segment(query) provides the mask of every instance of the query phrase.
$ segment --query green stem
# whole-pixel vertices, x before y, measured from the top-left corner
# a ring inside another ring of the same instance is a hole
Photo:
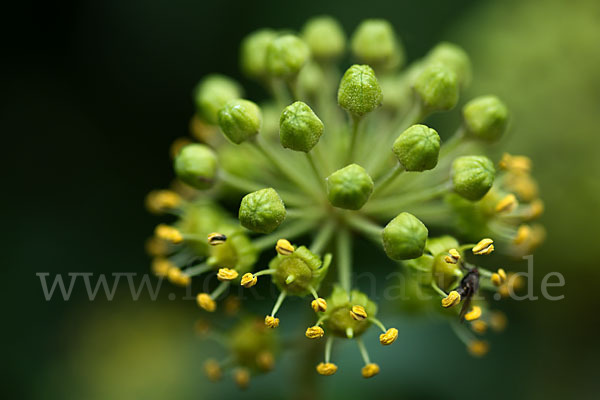
[[[307,160],[313,172],[315,177],[318,182],[321,189],[326,190],[325,181],[325,180],[316,164],[315,159],[311,153],[305,153],[306,155]]]
[[[348,150],[346,164],[349,164],[354,158],[355,149],[358,135],[359,133],[359,125],[362,119],[362,118],[357,116],[351,115],[352,124],[351,131],[351,139],[350,146]]]
[[[182,274],[191,277],[199,275],[213,268],[211,267],[213,266],[206,264],[208,263],[203,263],[196,266],[189,267],[182,271]]]
[[[362,338],[358,337],[356,340],[358,347],[362,357],[365,364],[370,364],[370,359],[366,348],[363,341],[362,342]]]
[[[338,279],[343,289],[347,291],[348,295],[350,295],[351,287],[352,261],[352,240],[347,229],[343,229],[337,237],[338,267]]]
[[[326,341],[325,350],[325,363],[329,363],[331,358],[332,347],[334,338],[333,336],[328,336]]]
[[[398,163],[395,167],[390,170],[381,178],[375,184],[375,188],[371,196],[371,199],[375,198],[379,194],[395,180],[398,176],[404,172],[403,167]]]
[[[323,228],[319,232],[315,238],[310,246],[310,251],[317,254],[321,253],[325,247],[326,247],[330,240],[334,231],[336,224],[334,220],[330,219]]]
[[[441,184],[410,195],[388,197],[371,202],[366,205],[364,211],[368,214],[374,214],[391,212],[395,212],[416,203],[423,203],[439,197],[447,193],[451,190],[451,186],[448,181]]]
[[[224,281],[226,282],[221,282],[217,288],[211,293],[210,297],[214,300],[215,300],[229,287],[230,283],[229,281]]]
[[[272,310],[271,315],[273,317],[274,317],[282,304],[285,298],[286,298],[287,292],[283,291],[279,293],[279,295],[277,300]]]
[[[359,215],[353,214],[349,214],[346,218],[347,223],[353,228],[367,236],[371,240],[377,243],[381,243],[381,233],[383,229],[382,227]]]
[[[269,146],[265,145],[257,139],[250,142],[254,147],[286,177],[306,193],[318,202],[322,199],[317,194],[312,186],[308,184],[302,175],[297,172],[297,170],[279,159],[278,155],[275,154]]]
[[[284,238],[290,239],[301,235],[314,228],[315,222],[312,218],[308,220],[300,220],[268,235],[256,239],[251,243],[258,251],[262,251],[270,247],[274,246],[279,239]]]
[[[432,280],[431,282],[431,286],[435,292],[437,292],[442,298],[446,298],[447,296],[447,294],[440,288],[439,287],[436,282]]]
[[[386,328],[380,320],[374,317],[369,317],[368,320],[373,323],[381,329],[384,333],[388,331],[387,330]]]
[[[277,271],[274,269],[267,269],[256,272],[252,275],[256,277],[263,275],[270,275],[275,273]]]

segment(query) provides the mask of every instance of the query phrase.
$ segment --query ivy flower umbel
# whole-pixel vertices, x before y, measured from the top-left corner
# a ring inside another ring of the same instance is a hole
[[[505,296],[518,287],[519,277],[501,268],[491,271],[480,267],[475,261],[494,252],[518,256],[538,246],[545,236],[542,226],[531,223],[544,211],[527,157],[507,155],[494,162],[483,150],[487,144],[498,141],[509,127],[509,110],[500,98],[487,94],[467,101],[462,110],[462,120],[454,134],[427,126],[428,115],[453,109],[471,79],[471,65],[465,52],[454,44],[442,43],[403,70],[404,50],[391,24],[383,20],[369,19],[359,25],[348,43],[340,24],[330,17],[319,17],[309,21],[299,34],[263,29],[250,34],[242,43],[240,55],[243,73],[266,86],[273,98],[261,103],[245,99],[240,85],[226,76],[211,75],[201,80],[193,94],[197,111],[192,120],[192,134],[200,143],[180,138],[172,147],[176,180],[172,190],[153,191],[145,202],[152,213],[172,215],[173,223],[159,225],[147,247],[153,258],[152,271],[178,285],[189,286],[197,276],[214,276],[214,288],[196,295],[199,307],[210,312],[218,311],[218,301],[233,283],[249,290],[267,275],[279,292],[261,324],[270,333],[290,318],[283,305],[286,296],[308,297],[317,321],[306,328],[304,336],[317,345],[324,341],[325,358],[315,369],[322,375],[334,375],[339,368],[330,360],[334,338],[355,340],[363,360],[362,374],[366,379],[380,373],[379,366],[371,362],[361,336],[373,325],[380,329],[380,344],[388,346],[398,339],[398,329],[385,327],[377,317],[377,305],[353,285],[355,271],[366,268],[353,262],[355,240],[362,236],[386,252],[394,267],[402,267],[408,285],[433,293],[436,301],[421,304],[433,307],[441,317],[452,317],[452,326],[473,355],[483,355],[490,346],[478,337],[501,320],[486,301],[474,295],[486,290]],[[336,68],[348,46],[359,64]],[[250,372],[240,369],[234,375],[241,387],[248,383]],[[261,269],[255,265],[260,254],[273,254],[270,263]],[[218,204],[238,206],[235,219]],[[220,376],[214,362],[206,367],[210,377]],[[448,236],[429,238],[430,229]]]

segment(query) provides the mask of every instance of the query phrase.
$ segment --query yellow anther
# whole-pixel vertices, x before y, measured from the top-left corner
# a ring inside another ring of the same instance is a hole
[[[293,253],[294,252],[294,248],[293,246],[288,240],[284,239],[279,239],[276,244],[276,250],[278,254],[283,255],[289,255]]]
[[[245,389],[248,387],[250,380],[250,376],[249,371],[245,368],[239,368],[235,370],[234,375],[234,379],[237,385],[240,389]]]
[[[199,295],[198,293],[196,300],[197,300],[197,304],[203,309],[209,312],[214,312],[216,309],[216,304],[209,294],[205,293],[200,293]]]
[[[531,232],[532,232],[531,228],[527,225],[520,225],[517,231],[517,233],[513,240],[513,244],[519,245],[526,242],[531,236]]]
[[[208,378],[212,381],[216,381],[220,380],[222,376],[222,372],[221,368],[219,364],[216,360],[212,359],[208,359],[204,364],[204,370]]]
[[[507,277],[507,275],[504,269],[503,268],[499,268],[497,271],[498,276],[499,275],[503,282],[506,281]]]
[[[256,363],[258,367],[258,368],[264,371],[269,371],[273,369],[275,362],[272,352],[264,350],[259,353],[256,357]]]
[[[208,243],[213,246],[214,246],[225,243],[227,239],[226,235],[219,233],[215,232],[208,234]]]
[[[279,318],[278,318],[271,316],[266,316],[265,319],[265,325],[270,328],[275,328],[279,326]]]
[[[352,307],[350,311],[350,314],[354,320],[360,321],[366,319],[368,316],[366,311],[363,306],[357,305],[352,306]]]
[[[510,273],[507,277],[506,281],[503,285],[498,288],[498,293],[503,297],[507,297],[513,293],[514,293],[524,287],[524,282],[523,278],[520,274]]]
[[[475,245],[472,249],[473,254],[480,255],[487,255],[493,252],[494,251],[493,240],[489,238],[484,238]]]
[[[455,249],[450,249],[444,259],[445,262],[451,264],[457,264],[461,257],[459,252]]]
[[[505,270],[501,268],[499,268],[497,272],[492,274],[491,278],[491,282],[496,286],[500,286],[501,285],[506,281],[507,277]]]
[[[174,159],[178,155],[182,148],[191,143],[192,143],[190,139],[184,137],[180,137],[180,138],[175,139],[172,143],[169,150],[170,156]]]
[[[471,355],[478,357],[484,356],[489,350],[489,345],[487,342],[480,340],[472,340],[468,345],[468,350]]]
[[[514,211],[517,206],[518,206],[518,202],[516,197],[515,195],[511,193],[502,198],[496,205],[495,210],[497,213],[510,212]]]
[[[255,276],[251,273],[246,273],[242,276],[241,281],[241,285],[245,287],[245,288],[249,288],[257,284],[257,277]]]
[[[182,273],[182,272],[178,267],[174,266],[172,266],[167,272],[167,277],[171,283],[172,283],[179,286],[187,286],[191,283],[191,278],[188,276]]]
[[[479,320],[476,320],[471,323],[471,327],[473,330],[474,331],[479,334],[484,334],[487,330],[487,323],[483,321]]]
[[[217,273],[217,277],[219,281],[231,281],[235,279],[239,276],[238,272],[235,270],[227,268],[220,268]]]
[[[369,363],[363,367],[361,371],[364,378],[370,378],[376,375],[380,372],[380,369],[378,365],[374,363]]]
[[[461,298],[460,294],[456,291],[451,291],[445,298],[441,300],[441,303],[444,308],[447,308],[452,307],[461,302]]]
[[[503,331],[506,327],[508,322],[506,315],[503,312],[499,311],[495,311],[491,313],[490,320],[490,325],[493,330],[497,332]]]
[[[167,242],[166,241],[155,236],[152,236],[146,241],[145,248],[146,251],[150,256],[157,257],[165,256],[167,254],[168,250]]]
[[[539,199],[535,199],[537,200],[532,201],[529,206],[529,212],[527,216],[529,220],[532,220],[540,217],[543,213],[545,208],[544,205],[543,201]]]
[[[310,327],[306,330],[305,334],[307,338],[314,339],[320,338],[324,336],[324,330],[319,326],[314,326]]]
[[[380,334],[379,340],[382,345],[389,345],[391,344],[397,339],[398,335],[398,330],[395,328],[390,328],[384,333]]]
[[[159,277],[167,277],[168,273],[171,268],[177,268],[174,264],[167,259],[162,257],[155,257],[152,262],[152,270],[155,275]]]
[[[183,242],[183,237],[181,233],[175,228],[164,224],[160,224],[155,228],[155,233],[158,238],[171,242],[175,244]]]
[[[507,189],[516,194],[521,201],[525,202],[529,202],[533,201],[538,197],[539,193],[539,189],[537,183],[529,174],[523,173],[510,173],[506,175],[504,180],[504,184]]]
[[[478,306],[473,306],[471,310],[465,314],[464,318],[468,321],[473,321],[478,319],[481,317],[482,311],[480,307]]]
[[[499,168],[513,172],[528,173],[531,169],[531,159],[525,156],[513,156],[507,153],[504,153],[500,162],[499,163]]]
[[[316,312],[325,312],[327,309],[327,304],[326,300],[322,298],[319,298],[312,301],[311,304],[312,309]]]
[[[160,214],[166,210],[177,208],[181,203],[181,197],[176,193],[170,190],[156,190],[149,193],[146,197],[146,206],[149,211],[156,214]]]
[[[337,372],[338,368],[335,364],[331,363],[319,363],[316,368],[317,372],[322,375],[327,376],[333,375]]]

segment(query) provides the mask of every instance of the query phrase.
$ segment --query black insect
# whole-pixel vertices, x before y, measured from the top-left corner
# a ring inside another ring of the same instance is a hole
[[[459,285],[454,291],[458,292],[463,300],[463,304],[460,312],[459,317],[462,323],[464,321],[464,317],[470,307],[471,300],[474,295],[478,290],[479,286],[479,282],[480,276],[477,267],[469,270],[465,276],[462,279]]]

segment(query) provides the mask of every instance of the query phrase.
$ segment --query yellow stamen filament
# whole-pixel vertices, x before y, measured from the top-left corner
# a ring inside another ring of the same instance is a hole
[[[165,256],[167,254],[168,250],[167,242],[155,236],[153,236],[146,241],[145,248],[146,251],[150,256],[157,257]]]
[[[489,238],[484,238],[475,245],[472,249],[473,254],[480,255],[487,255],[494,251],[493,240]]]
[[[242,276],[241,281],[241,285],[245,287],[245,288],[249,288],[257,284],[257,277],[255,276],[251,273],[247,273]]]
[[[316,312],[325,312],[327,309],[327,304],[326,300],[322,298],[319,298],[312,301],[311,304],[312,309]]]
[[[444,308],[447,308],[452,307],[461,302],[461,298],[460,294],[456,291],[451,291],[447,296],[447,297],[441,300],[441,303]]]
[[[374,363],[369,363],[363,367],[361,371],[364,378],[370,378],[376,375],[380,372],[380,369],[378,365]]]
[[[208,378],[212,381],[216,381],[220,380],[222,376],[222,372],[221,368],[219,364],[216,360],[212,359],[208,359],[204,364],[204,370]]]
[[[234,375],[234,379],[237,385],[240,389],[245,389],[248,387],[250,380],[250,376],[249,371],[245,368],[239,368],[235,370]]]
[[[445,262],[451,264],[457,264],[461,257],[459,252],[455,249],[451,249],[448,251],[449,255],[446,255],[444,259]]]
[[[465,314],[464,318],[468,321],[473,321],[478,319],[481,317],[482,311],[480,307],[478,306],[473,306],[471,310]]]
[[[391,344],[397,339],[398,335],[398,330],[395,328],[390,328],[384,333],[380,334],[379,340],[382,345],[389,345]]]
[[[155,257],[152,262],[152,270],[155,275],[159,277],[167,277],[168,273],[171,268],[177,268],[174,264],[165,258],[161,257]]]
[[[491,313],[490,320],[490,325],[493,330],[497,332],[501,332],[502,331],[506,328],[508,321],[506,316],[503,312],[499,311],[495,311]]]
[[[217,274],[217,277],[219,281],[231,281],[237,278],[239,274],[238,273],[238,272],[232,269],[226,268],[220,268]]]
[[[468,345],[468,350],[471,355],[478,357],[484,356],[489,350],[489,345],[487,342],[480,340],[472,340]]]
[[[350,311],[350,314],[354,320],[360,321],[366,319],[368,316],[366,311],[363,306],[357,305],[352,306],[352,307]]]
[[[517,206],[518,206],[518,202],[516,196],[513,194],[509,194],[502,198],[496,205],[495,210],[497,213],[510,212],[514,211]]]
[[[331,363],[319,363],[316,368],[317,372],[322,375],[327,376],[333,375],[337,372],[338,368],[335,364]]]
[[[187,286],[191,283],[191,278],[188,276],[183,274],[181,270],[177,267],[176,266],[172,266],[167,272],[167,277],[171,283],[172,283],[179,286]]]
[[[157,190],[149,193],[146,198],[146,206],[149,211],[156,214],[160,214],[166,210],[177,208],[181,203],[181,197],[176,193],[172,191],[168,190]]]
[[[279,326],[279,318],[278,318],[271,316],[266,316],[265,319],[265,325],[270,328],[275,328]]]
[[[214,246],[225,243],[227,239],[226,235],[220,233],[214,232],[208,235],[208,243],[213,246]]]
[[[160,224],[155,228],[155,233],[158,238],[171,242],[175,244],[183,242],[183,237],[181,233],[175,228],[164,224]]]
[[[269,351],[264,350],[266,351],[262,351],[257,355],[256,359],[256,363],[259,368],[260,369],[264,371],[269,371],[273,369],[275,362],[273,354]]]
[[[528,173],[531,169],[531,159],[525,156],[513,156],[507,153],[504,153],[500,162],[499,163],[499,168],[513,172]]]
[[[530,205],[528,217],[530,219],[535,219],[540,217],[543,213],[545,208],[544,205],[543,201],[539,199],[537,199],[530,203]]]
[[[513,240],[513,244],[519,245],[526,242],[531,236],[531,228],[527,225],[520,225],[517,231],[517,233]]]
[[[209,312],[214,312],[216,309],[216,305],[215,301],[211,298],[209,294],[205,293],[200,293],[199,295],[198,293],[196,300],[197,300],[197,304],[203,309]]]
[[[279,239],[276,244],[276,250],[278,254],[283,255],[289,255],[293,253],[294,252],[294,248],[293,246],[288,240],[284,239]]]
[[[471,327],[473,330],[474,331],[479,334],[484,334],[487,330],[487,323],[483,321],[479,320],[476,320],[471,323]]]
[[[310,339],[315,339],[320,338],[324,336],[324,330],[319,326],[313,326],[306,329],[305,336]]]

